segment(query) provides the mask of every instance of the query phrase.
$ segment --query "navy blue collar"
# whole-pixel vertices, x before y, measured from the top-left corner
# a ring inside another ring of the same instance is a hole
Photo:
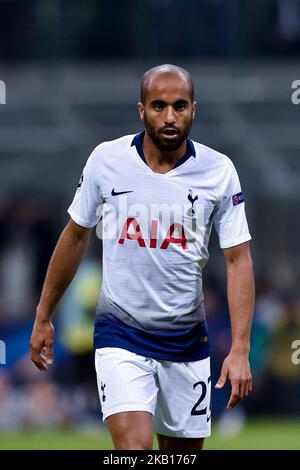
[[[135,136],[131,144],[131,146],[135,146],[138,153],[146,165],[148,165],[145,158],[142,146],[142,142],[145,134],[145,130]],[[186,161],[192,156],[195,158],[196,154],[193,142],[189,139],[187,139],[187,149],[185,154],[176,164],[172,169],[176,168],[181,165]]]

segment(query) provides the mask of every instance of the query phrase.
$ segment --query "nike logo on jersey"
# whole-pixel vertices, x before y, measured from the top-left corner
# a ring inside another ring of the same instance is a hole
[[[134,192],[132,191],[128,191],[116,192],[114,187],[111,192],[112,197],[113,196],[117,196],[119,195]]]

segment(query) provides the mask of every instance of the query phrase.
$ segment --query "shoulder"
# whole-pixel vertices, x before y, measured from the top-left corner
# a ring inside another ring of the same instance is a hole
[[[105,162],[109,161],[113,158],[114,159],[123,154],[130,149],[132,141],[135,135],[136,134],[126,135],[114,140],[109,141],[105,141],[97,145],[92,152],[89,158],[89,162],[92,164],[98,164],[101,162]]]
[[[209,169],[224,173],[230,173],[234,170],[234,165],[231,159],[226,155],[216,150],[197,142],[193,141],[194,147],[195,147],[197,160],[200,166],[203,168]]]
[[[131,147],[131,144],[135,134],[131,134],[133,135],[129,135],[123,136],[114,140],[108,141],[103,142],[96,146],[93,152],[94,153],[99,155],[103,154],[107,155],[114,154],[114,155],[123,153]]]
[[[228,156],[202,144],[201,143],[193,142],[195,147],[198,177],[207,182],[207,185],[213,193],[216,200],[220,200],[224,195],[231,191],[231,187],[237,185],[238,177],[235,167],[232,161]]]

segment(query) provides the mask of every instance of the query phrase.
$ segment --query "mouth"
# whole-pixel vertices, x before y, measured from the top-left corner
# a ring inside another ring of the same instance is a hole
[[[176,139],[176,138],[178,135],[178,131],[175,129],[166,129],[161,132],[161,133],[165,139],[169,140]]]

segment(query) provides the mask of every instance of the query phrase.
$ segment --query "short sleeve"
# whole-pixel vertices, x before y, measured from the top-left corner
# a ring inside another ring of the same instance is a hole
[[[88,228],[94,227],[98,223],[100,218],[101,206],[103,203],[103,198],[101,194],[99,161],[96,148],[90,156],[84,168],[78,184],[78,187],[71,205],[68,209],[68,212],[73,220],[79,225]]]
[[[229,159],[229,167],[222,183],[221,192],[218,204],[214,213],[214,225],[219,238],[219,244],[222,249],[229,248],[251,240],[251,236],[249,232],[245,211],[245,205],[244,196],[241,189],[239,177],[233,164]]]

